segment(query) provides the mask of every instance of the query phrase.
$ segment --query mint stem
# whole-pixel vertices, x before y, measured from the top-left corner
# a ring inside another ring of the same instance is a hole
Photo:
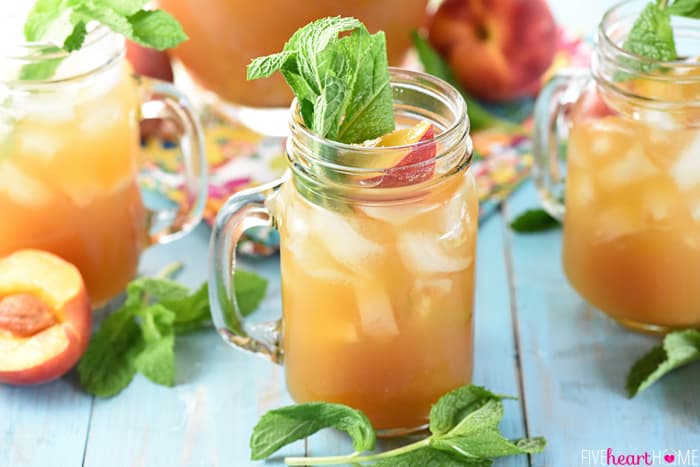
[[[177,275],[184,267],[183,262],[179,261],[174,262],[170,263],[163,267],[155,276],[156,278],[165,279],[173,279],[175,275]]]
[[[658,5],[661,10],[666,9],[668,4],[668,0],[659,0],[659,1]]]
[[[333,465],[352,464],[375,461],[386,458],[393,457],[417,450],[430,445],[430,437],[422,440],[402,447],[372,455],[361,456],[356,452],[350,455],[342,456],[316,457],[290,457],[284,459],[287,465],[299,466],[314,465]]]

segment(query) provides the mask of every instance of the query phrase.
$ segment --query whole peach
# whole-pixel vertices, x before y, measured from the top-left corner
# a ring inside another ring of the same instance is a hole
[[[539,88],[541,77],[551,64],[556,52],[556,24],[545,0],[445,0],[431,19],[429,26],[429,39],[432,44],[447,60],[456,76],[467,92],[478,98],[489,101],[500,102],[534,94]]]

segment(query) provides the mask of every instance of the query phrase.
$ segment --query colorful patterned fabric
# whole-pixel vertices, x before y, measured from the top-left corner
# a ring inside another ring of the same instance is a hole
[[[219,209],[231,195],[243,189],[250,188],[275,179],[281,175],[286,168],[283,138],[266,137],[251,130],[241,124],[218,118],[212,110],[206,107],[201,115],[206,135],[206,147],[210,169],[209,195],[204,215],[205,222],[212,224]],[[487,215],[529,175],[532,163],[530,131],[533,123],[528,118],[516,133],[506,133],[490,130],[471,133],[476,154],[472,168],[478,182],[482,216]],[[170,142],[152,138],[143,142],[143,153],[149,165],[145,182],[147,187],[164,191],[171,200],[178,203],[184,200],[184,193],[172,183],[172,174],[179,169],[179,150]],[[559,38],[559,50],[552,67],[545,78],[566,67],[587,67],[590,56],[590,47],[586,41],[561,31]],[[253,255],[267,255],[275,252],[278,244],[277,232],[263,229],[248,233],[248,238],[241,244],[241,252]]]

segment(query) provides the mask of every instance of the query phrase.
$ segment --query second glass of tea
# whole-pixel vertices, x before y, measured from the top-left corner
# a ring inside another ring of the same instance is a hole
[[[321,400],[346,404],[364,411],[375,426],[386,435],[402,433],[426,425],[431,406],[443,393],[470,382],[472,373],[474,268],[478,213],[477,189],[469,167],[472,151],[466,107],[461,95],[446,83],[423,73],[392,69],[391,80],[397,126],[407,128],[425,120],[434,126],[435,137],[404,146],[370,147],[343,144],[316,136],[305,127],[294,103],[286,152],[290,169],[284,180],[232,196],[217,216],[210,253],[210,297],[215,326],[225,341],[233,346],[264,355],[278,363],[285,363],[288,390],[297,402]],[[235,246],[245,229],[257,226],[276,226],[281,236],[282,321],[255,325],[241,318],[235,300]],[[436,156],[418,163],[396,167],[394,161],[414,151],[434,150]]]
[[[536,109],[535,155],[537,160],[536,181],[546,208],[554,215],[564,219],[563,242],[563,266],[570,283],[589,303],[623,324],[634,329],[654,332],[700,326],[700,64],[696,58],[660,63],[626,52],[622,47],[634,21],[646,5],[645,1],[634,0],[621,3],[606,14],[599,27],[591,75],[555,78],[542,93]],[[695,56],[700,48],[700,30],[695,21],[676,18],[674,26],[680,55]]]

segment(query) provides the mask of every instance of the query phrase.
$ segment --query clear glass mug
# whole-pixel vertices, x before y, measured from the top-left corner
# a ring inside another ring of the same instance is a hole
[[[294,400],[301,402],[319,400],[343,403],[363,410],[384,434],[402,433],[425,424],[432,404],[442,393],[469,382],[472,374],[474,265],[478,214],[477,189],[469,167],[472,151],[466,107],[460,94],[445,82],[421,73],[393,69],[390,76],[398,125],[409,126],[426,119],[434,124],[437,138],[407,146],[376,148],[342,144],[317,137],[304,127],[294,102],[290,124],[292,136],[286,141],[290,171],[282,180],[232,196],[218,214],[210,248],[210,300],[215,327],[228,344],[285,363],[287,386]],[[282,321],[254,324],[242,318],[235,300],[235,248],[245,230],[260,226],[275,226],[281,236]],[[425,162],[396,168],[386,163],[413,151],[422,151],[436,143],[436,157]],[[436,167],[432,179],[411,184],[412,175]],[[369,160],[375,161],[373,168],[361,168]]]
[[[206,196],[206,163],[200,126],[186,98],[168,83],[134,77],[124,57],[125,40],[103,27],[98,27],[89,33],[84,48],[71,54],[40,44],[0,44],[0,214],[0,256],[25,248],[36,248],[52,252],[75,264],[82,273],[93,305],[100,306],[119,294],[136,274],[140,254],[145,247],[173,239],[189,230],[200,221]],[[138,118],[163,118],[173,120],[183,131],[179,140],[185,173],[175,176],[175,183],[184,185],[187,200],[183,208],[153,211],[144,206],[138,184],[140,148]],[[58,67],[52,79],[39,81],[20,80],[23,72],[58,63]]]
[[[423,24],[427,15],[426,8],[428,0],[305,0],[301,2],[281,0],[156,0],[158,5],[178,18],[190,39],[171,51],[171,55],[180,61],[195,84],[214,93],[207,97],[219,110],[266,134],[285,135],[288,129],[286,120],[288,108],[293,96],[288,86],[279,74],[263,80],[246,81],[246,66],[253,58],[278,52],[297,29],[316,19],[328,16],[353,16],[364,22],[371,31],[382,30],[386,31],[389,63],[399,65],[411,44],[410,31]],[[178,73],[178,83],[185,82],[183,73]]]
[[[621,47],[632,24],[647,3],[643,0],[623,2],[607,12],[599,26],[591,73],[556,77],[543,91],[536,105],[535,118],[535,180],[545,207],[552,215],[563,220],[563,266],[570,283],[592,305],[630,328],[654,332],[700,326],[700,64],[696,58],[655,67],[646,59],[626,53]],[[697,54],[700,49],[699,29],[696,21],[674,18],[679,52]]]

